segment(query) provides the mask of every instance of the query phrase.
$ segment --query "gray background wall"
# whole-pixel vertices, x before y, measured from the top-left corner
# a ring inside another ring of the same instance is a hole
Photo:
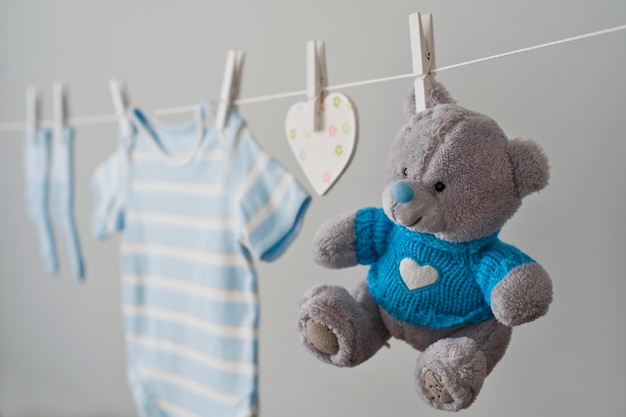
[[[51,115],[51,84],[57,80],[68,82],[73,116],[113,113],[106,81],[113,76],[126,80],[133,101],[148,109],[194,104],[201,98],[218,96],[226,51],[235,47],[247,52],[242,97],[304,89],[306,40],[325,40],[330,84],[336,84],[411,72],[408,14],[417,11],[434,12],[438,66],[442,66],[626,23],[626,3],[620,0],[568,1],[379,1],[66,1],[0,0],[0,121],[24,120],[24,90],[30,82],[44,88],[44,116]],[[626,338],[623,264],[626,233],[624,182],[626,175],[626,81],[625,32],[438,74],[461,104],[494,117],[511,137],[534,137],[544,146],[552,165],[552,179],[547,190],[529,198],[501,235],[539,260],[553,276],[556,298],[547,317],[516,330],[507,355],[488,379],[476,403],[464,416],[623,415]],[[39,260],[35,233],[26,216],[23,193],[21,133],[0,133],[0,415],[4,417],[136,416],[125,380],[123,335],[119,300],[118,237],[100,244],[90,237],[91,198],[89,181],[95,166],[115,149],[115,124],[78,127],[76,149],[77,215],[88,271],[87,283],[80,285],[69,273],[65,248],[58,232],[62,272],[55,278],[46,275]],[[297,302],[305,289],[322,282],[352,285],[367,272],[363,267],[327,272],[310,260],[310,243],[316,228],[329,216],[360,207],[380,204],[384,153],[402,121],[401,103],[410,79],[343,90],[357,103],[360,115],[360,143],[351,167],[326,198],[315,197],[299,239],[277,263],[259,265],[262,313],[260,353],[262,415],[266,417],[315,416],[442,416],[421,402],[414,392],[412,374],[417,353],[398,341],[356,369],[338,369],[316,362],[300,345],[296,331]],[[283,135],[285,112],[296,99],[284,99],[240,108],[262,145],[305,182]],[[189,118],[183,115],[164,118],[173,121]]]

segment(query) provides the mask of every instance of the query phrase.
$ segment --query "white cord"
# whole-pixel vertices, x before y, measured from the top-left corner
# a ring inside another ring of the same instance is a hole
[[[450,65],[438,68],[432,71],[436,73],[451,69],[455,69],[461,67],[491,60],[498,59],[518,54],[529,52],[540,49],[554,46],[598,36],[620,31],[626,30],[626,25],[623,25],[611,28],[585,34],[564,39],[533,46],[499,54],[452,65]]]
[[[432,73],[437,73],[466,66],[529,52],[544,48],[550,47],[625,30],[626,25],[606,29],[546,43],[486,57],[437,68],[430,71]],[[424,74],[405,74],[335,85],[326,87],[323,91],[330,91],[371,84],[420,76]],[[71,117],[67,119],[68,125],[75,126],[109,123],[118,121],[116,116],[111,114],[89,116]],[[306,90],[296,91],[239,99],[233,103],[239,105],[256,103],[306,95]],[[180,106],[155,110],[154,115],[166,115],[190,112],[194,110],[196,106]],[[16,121],[12,122],[0,122],[0,132],[17,131],[25,129],[25,121]],[[46,119],[39,122],[41,127],[52,127],[54,120]]]

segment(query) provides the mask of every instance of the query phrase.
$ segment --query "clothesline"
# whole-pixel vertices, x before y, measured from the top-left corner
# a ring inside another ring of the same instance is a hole
[[[626,25],[622,25],[537,45],[459,63],[432,69],[430,73],[437,73],[466,66],[529,52],[544,48],[555,46],[616,32],[626,30]],[[326,87],[323,91],[330,91],[409,78],[420,76],[425,74],[408,73],[404,74],[341,84]],[[69,117],[66,122],[72,126],[81,126],[117,122],[117,116],[113,114]],[[235,100],[234,104],[239,105],[256,103],[306,95],[307,90],[301,90],[240,99]],[[169,115],[190,112],[196,109],[194,105],[183,106],[158,109],[152,112],[156,115]],[[11,122],[0,122],[0,132],[19,131],[25,128],[25,121],[15,121]],[[43,127],[52,127],[53,123],[52,119],[39,120],[39,125]]]

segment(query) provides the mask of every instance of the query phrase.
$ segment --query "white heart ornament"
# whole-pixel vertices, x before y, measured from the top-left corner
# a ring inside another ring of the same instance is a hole
[[[400,274],[405,284],[409,290],[412,290],[425,287],[436,282],[438,278],[438,273],[436,269],[429,265],[422,266],[410,258],[405,258],[400,262],[399,271],[400,269]]]
[[[313,112],[313,104],[309,102],[300,102],[295,104],[289,109],[286,119],[286,133],[289,144],[297,160],[310,183],[318,195],[324,195],[332,186],[346,169],[356,148],[357,134],[357,119],[355,106],[347,96],[337,93],[326,95],[322,108],[323,127],[318,131],[309,131],[305,129],[307,117]]]

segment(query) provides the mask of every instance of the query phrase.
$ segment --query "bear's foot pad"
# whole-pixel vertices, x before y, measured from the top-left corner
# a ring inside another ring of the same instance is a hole
[[[428,396],[430,400],[435,400],[443,404],[448,404],[454,401],[442,381],[441,377],[437,374],[429,370],[425,373],[424,378],[423,384]]]
[[[339,350],[339,344],[336,335],[326,326],[310,319],[306,321],[305,328],[305,333],[307,338],[312,345],[321,352],[330,355],[336,354]]]

